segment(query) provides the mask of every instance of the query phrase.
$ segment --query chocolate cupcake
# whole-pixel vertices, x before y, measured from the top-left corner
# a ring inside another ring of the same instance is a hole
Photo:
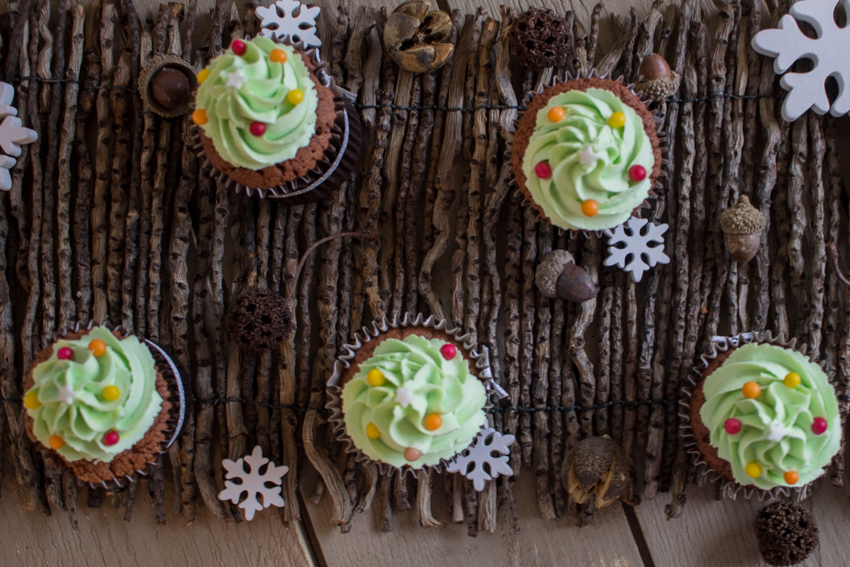
[[[548,88],[536,95],[518,124],[513,143],[512,164],[515,177],[524,196],[543,218],[560,229],[594,231],[611,229],[625,222],[646,200],[661,172],[662,154],[653,115],[634,92],[619,81],[594,77],[571,79]]]
[[[794,492],[805,494],[807,486],[822,475],[841,445],[841,422],[835,391],[823,369],[794,348],[794,341],[788,344],[770,335],[744,334],[719,344],[711,353],[702,357],[702,364],[694,370],[691,387],[686,390],[687,400],[682,414],[684,432],[689,450],[712,479],[723,481],[725,494],[732,496],[743,487],[748,497],[755,493],[761,498]]]
[[[125,480],[132,480],[136,474],[146,474],[149,466],[174,442],[182,427],[185,405],[182,383],[174,364],[157,345],[128,334],[120,329],[111,330],[103,325],[67,332],[37,355],[26,378],[25,421],[29,437],[43,447],[46,456],[58,463],[80,481],[95,485],[120,487]]]
[[[210,166],[227,182],[235,188],[269,197],[286,198],[288,203],[299,204],[314,201],[328,196],[347,178],[356,166],[359,155],[360,124],[356,113],[324,70],[315,50],[306,51],[295,46],[261,36],[248,40],[234,40],[229,48],[198,74],[199,87],[192,116],[197,128],[197,148]]]
[[[332,414],[330,420],[338,436],[362,462],[377,463],[384,472],[391,469],[414,470],[440,467],[466,449],[486,423],[487,385],[491,378],[488,363],[463,336],[447,328],[445,323],[420,316],[413,318],[407,316],[400,322],[385,322],[371,332],[358,335],[356,343],[345,347],[347,354],[338,359],[333,376],[328,383],[328,408]]]

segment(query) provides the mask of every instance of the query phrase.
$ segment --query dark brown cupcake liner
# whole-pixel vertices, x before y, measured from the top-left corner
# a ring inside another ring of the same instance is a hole
[[[786,487],[780,486],[767,490],[750,485],[742,485],[721,475],[710,466],[704,458],[697,445],[690,419],[690,403],[695,387],[704,379],[703,374],[713,360],[722,353],[751,343],[768,344],[796,351],[807,357],[807,344],[797,345],[796,339],[787,340],[784,335],[775,335],[770,331],[744,333],[729,337],[712,337],[709,352],[702,354],[699,362],[692,370],[688,378],[688,384],[682,388],[682,397],[679,402],[680,433],[684,439],[686,451],[690,454],[698,474],[710,482],[720,483],[720,494],[722,498],[734,500],[739,492],[746,500],[756,496],[761,501],[778,499],[780,497],[790,498],[795,501],[802,501],[811,495],[813,484],[819,480],[822,476],[803,486]],[[835,377],[823,368],[823,362],[817,364],[826,372],[831,384]]]
[[[445,320],[419,314],[412,316],[408,313],[401,317],[396,316],[389,320],[385,318],[371,328],[364,327],[361,331],[355,334],[353,343],[343,345],[344,354],[337,359],[333,373],[326,385],[326,408],[330,413],[328,420],[337,439],[343,444],[345,451],[353,456],[357,461],[366,466],[375,465],[382,474],[387,475],[394,471],[401,475],[414,474],[422,470],[429,474],[444,471],[446,465],[456,460],[465,450],[460,451],[450,459],[443,459],[437,464],[416,468],[406,465],[398,467],[372,459],[355,446],[354,442],[347,432],[342,409],[342,378],[346,370],[352,366],[356,352],[363,346],[393,328],[416,327],[426,327],[445,334],[462,347],[466,359],[474,361],[477,372],[477,378],[484,384],[487,396],[483,410],[487,412],[492,406],[490,399],[492,394],[498,395],[499,388],[493,378],[486,349],[479,350],[477,344],[469,339],[469,334],[461,334],[461,330],[451,328]],[[492,427],[487,419],[481,429]]]
[[[201,166],[203,171],[237,192],[243,192],[249,196],[257,195],[261,198],[270,198],[282,200],[286,205],[302,205],[328,198],[348,179],[358,166],[362,142],[362,125],[358,115],[346,92],[335,85],[329,74],[325,71],[326,63],[322,62],[317,49],[306,49],[303,43],[294,43],[286,36],[275,41],[288,45],[310,57],[317,69],[315,74],[320,83],[333,91],[336,116],[328,146],[323,153],[323,159],[319,160],[310,172],[296,180],[271,187],[252,187],[238,182],[217,168],[206,156],[200,137],[200,127],[193,123],[190,129],[192,146],[201,160]]]
[[[650,190],[646,199],[634,209],[631,216],[640,216],[640,211],[650,207],[649,199],[657,199],[656,189],[660,190],[664,188],[661,179],[668,176],[668,167],[669,163],[666,157],[668,150],[666,133],[662,128],[662,119],[649,109],[650,100],[646,99],[642,94],[636,91],[633,84],[626,84],[621,77],[614,79],[606,75],[599,75],[594,68],[589,74],[581,70],[574,76],[569,73],[562,79],[555,75],[550,83],[539,87],[534,94],[539,95],[548,88],[572,80],[592,78],[619,82],[625,86],[646,106],[648,111],[653,115],[661,156],[660,171]],[[515,175],[513,167],[510,167],[510,183],[522,192],[522,204],[524,208],[529,207],[534,210],[537,221],[549,223],[560,235],[569,232],[571,237],[575,237],[579,233],[600,237],[615,229],[619,225],[605,229],[590,230],[582,229],[566,229],[556,226],[538,210],[521,189]],[[511,140],[506,151],[506,159],[511,160],[513,152],[513,140]],[[514,122],[515,127],[520,123],[527,111],[519,111]]]
[[[184,384],[184,378],[177,365],[162,347],[148,339],[137,336],[149,349],[154,359],[157,372],[161,374],[167,383],[170,394],[167,400],[171,403],[170,416],[166,423],[171,427],[164,432],[165,439],[156,455],[162,455],[170,448],[180,435],[185,421],[188,404],[191,394]],[[155,462],[147,463],[144,469],[136,469],[134,475],[124,475],[123,479],[115,477],[110,481],[103,481],[99,483],[85,482],[76,478],[78,485],[86,484],[92,488],[103,488],[107,490],[122,490],[132,483],[136,482],[138,476],[150,476],[159,465]],[[102,326],[113,332],[117,332],[127,337],[133,335],[121,326],[116,326],[107,322],[101,323],[91,322],[85,326],[79,323],[71,327],[57,330],[47,342],[41,348],[46,349],[68,334],[74,332],[89,331],[98,326]],[[53,451],[49,448],[44,448],[49,454]]]

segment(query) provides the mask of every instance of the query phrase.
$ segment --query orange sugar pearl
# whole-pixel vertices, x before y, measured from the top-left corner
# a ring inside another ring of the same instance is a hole
[[[424,422],[424,426],[427,430],[432,431],[439,429],[442,425],[442,419],[440,415],[436,413],[432,413],[425,418]]]
[[[559,122],[564,119],[566,113],[564,109],[556,106],[550,109],[548,113],[548,117],[551,122],[555,123]]]
[[[205,69],[200,70],[197,75],[197,79],[200,84],[203,84],[211,74],[210,70],[205,68]]]
[[[94,339],[89,343],[88,348],[91,353],[96,357],[99,357],[105,355],[107,351],[107,345],[103,340],[99,339]]]
[[[287,55],[285,51],[281,49],[275,49],[270,52],[269,57],[270,61],[282,64],[287,61]]]
[[[795,471],[789,471],[784,474],[784,479],[787,484],[792,485],[796,484],[799,480],[799,474]]]
[[[24,398],[24,404],[27,409],[34,410],[41,406],[40,402],[38,398],[38,393],[35,391],[28,392]]]
[[[598,202],[592,199],[589,199],[582,202],[581,208],[584,215],[588,217],[593,217],[597,215],[599,210],[599,206]]]
[[[755,382],[750,381],[744,384],[742,388],[742,392],[745,397],[749,399],[753,399],[757,398],[760,394],[761,390],[760,386]]]
[[[194,122],[198,125],[203,125],[209,122],[207,112],[203,109],[196,109],[192,114],[192,118]]]
[[[65,446],[65,442],[62,438],[55,434],[52,434],[49,439],[49,443],[52,449],[58,450]]]

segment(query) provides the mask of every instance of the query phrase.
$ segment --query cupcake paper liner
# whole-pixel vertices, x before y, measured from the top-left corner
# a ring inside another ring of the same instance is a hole
[[[798,347],[796,339],[787,340],[783,335],[775,335],[770,332],[751,332],[729,337],[716,336],[712,338],[710,352],[700,355],[700,363],[693,368],[688,378],[688,385],[682,388],[683,397],[679,402],[680,432],[684,439],[686,451],[692,456],[697,473],[710,482],[719,482],[721,495],[726,499],[735,499],[739,492],[743,493],[744,498],[749,499],[755,496],[761,501],[777,499],[781,496],[791,498],[796,501],[801,501],[811,495],[812,485],[823,476],[803,486],[788,487],[780,486],[767,490],[750,485],[745,486],[725,478],[708,465],[698,448],[690,418],[690,402],[694,389],[703,378],[702,374],[708,367],[710,362],[722,353],[751,343],[769,344],[796,351],[805,356],[807,355],[807,345],[803,344]],[[834,382],[834,375],[827,372],[830,383]],[[823,362],[815,363],[823,368]]]
[[[648,108],[651,102],[640,93],[636,91],[633,84],[626,84],[621,77],[614,79],[607,75],[601,75],[594,69],[587,73],[581,70],[575,75],[567,73],[563,79],[555,75],[549,84],[540,87],[533,92],[537,96],[548,88],[572,80],[592,78],[615,81],[624,85],[647,106],[647,110],[652,113],[656,128],[656,133],[659,143],[659,148],[662,155],[659,174],[650,190],[646,199],[633,211],[632,216],[640,216],[640,210],[650,207],[649,199],[658,198],[654,189],[663,189],[661,179],[667,177],[667,171],[668,161],[666,157],[668,150],[666,133],[662,128],[662,119]],[[529,198],[523,193],[522,207],[530,207],[534,210],[537,221],[549,223],[560,235],[568,231],[573,238],[579,233],[600,236],[605,235],[605,230],[613,230],[616,226],[605,229],[592,230],[580,229],[566,229],[556,226],[538,210],[533,205]],[[512,166],[510,172],[511,185],[520,188]],[[511,160],[513,152],[513,139],[506,150],[506,159]],[[519,124],[527,111],[519,111],[514,122],[515,127]]]
[[[161,450],[155,454],[159,455],[165,453],[173,444],[179,436],[185,421],[188,404],[186,399],[192,394],[184,387],[183,376],[177,365],[162,347],[147,339],[137,336],[149,349],[154,359],[157,370],[167,382],[170,393],[168,400],[172,405],[167,422],[170,427],[165,433],[165,439],[162,443]],[[113,332],[118,332],[126,337],[132,335],[124,327],[113,325],[107,322],[103,323],[91,322],[85,326],[79,323],[56,331],[49,340],[41,348],[46,349],[68,334],[74,332],[89,331],[98,326],[102,326]],[[123,490],[129,483],[133,483],[138,479],[133,475],[124,475],[123,480],[116,477],[111,480],[98,483],[86,482],[77,479],[78,484],[87,484],[92,488],[104,488],[108,490]],[[153,473],[156,466],[156,462],[151,462],[143,469],[135,469],[135,475],[147,476]]]
[[[362,124],[347,91],[335,85],[332,78],[325,70],[326,63],[322,62],[316,48],[308,49],[303,42],[292,42],[287,35],[274,41],[290,46],[310,57],[317,68],[316,76],[320,83],[333,91],[336,116],[329,145],[324,151],[323,157],[306,175],[285,184],[266,188],[248,186],[236,181],[217,168],[206,156],[200,136],[201,128],[193,122],[190,128],[191,143],[201,162],[202,170],[224,184],[230,189],[252,196],[256,194],[261,198],[271,198],[283,200],[287,205],[298,205],[311,203],[328,197],[341,187],[358,165],[362,143]]]
[[[401,319],[397,315],[390,320],[386,319],[370,328],[365,327],[355,335],[354,343],[342,345],[345,353],[336,360],[333,374],[327,382],[325,407],[330,413],[329,422],[336,437],[344,446],[346,452],[353,455],[357,461],[366,466],[376,465],[381,473],[385,475],[395,470],[404,475],[422,470],[429,473],[442,472],[446,465],[456,460],[463,450],[450,459],[443,459],[437,464],[415,468],[405,465],[400,468],[383,462],[373,460],[355,446],[345,427],[341,398],[343,386],[341,382],[343,375],[352,365],[357,351],[367,343],[391,329],[410,327],[425,327],[443,333],[462,346],[465,359],[474,361],[477,372],[477,377],[484,385],[488,397],[482,410],[486,411],[492,407],[490,400],[491,394],[498,394],[498,389],[493,379],[486,351],[479,351],[477,344],[469,339],[469,334],[461,334],[460,329],[452,329],[445,320],[437,319],[431,316],[405,314]],[[487,420],[481,429],[488,427]]]

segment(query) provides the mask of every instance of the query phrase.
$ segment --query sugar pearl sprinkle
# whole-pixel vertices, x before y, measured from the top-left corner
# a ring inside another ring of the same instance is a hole
[[[304,98],[304,93],[299,89],[293,89],[286,95],[286,99],[290,104],[296,105],[302,102]]]
[[[762,472],[762,468],[757,462],[751,462],[746,465],[745,470],[746,474],[752,478],[756,478],[760,476]]]
[[[548,162],[539,162],[535,167],[535,174],[538,178],[546,180],[550,179],[552,176],[552,171],[551,167]]]
[[[251,123],[249,128],[252,135],[256,137],[260,137],[264,135],[266,131],[266,123],[255,121]]]
[[[815,435],[820,435],[826,432],[828,427],[828,423],[826,419],[822,417],[817,417],[813,419],[812,430]]]
[[[599,206],[598,202],[592,199],[589,199],[582,202],[581,208],[584,215],[588,217],[593,217],[597,215],[599,211]]]
[[[407,461],[412,462],[418,460],[421,456],[421,451],[412,447],[407,447],[404,452],[404,457]]]
[[[269,57],[270,61],[282,64],[287,61],[287,55],[285,51],[281,49],[275,49],[270,52]]]
[[[115,401],[119,399],[121,394],[119,388],[113,385],[105,387],[102,392],[104,399],[108,401]]]
[[[55,450],[58,450],[65,446],[65,442],[62,438],[55,434],[50,436],[48,441],[51,448]]]
[[[451,360],[457,355],[457,350],[455,346],[449,343],[447,343],[441,347],[440,351],[443,357],[447,360]]]
[[[724,424],[724,428],[727,433],[731,435],[736,435],[741,431],[742,425],[741,421],[736,418],[728,418]]]
[[[196,109],[192,114],[192,118],[194,122],[198,125],[204,125],[208,123],[208,119],[207,112],[203,109]]]
[[[425,428],[430,431],[435,431],[439,429],[442,425],[442,419],[440,415],[436,413],[432,413],[425,418],[424,423]]]
[[[380,437],[381,433],[379,429],[375,424],[370,422],[366,427],[366,435],[371,439],[376,439]]]
[[[231,44],[231,49],[235,55],[239,56],[243,56],[246,52],[247,46],[244,41],[236,39]]]
[[[99,339],[94,339],[88,344],[88,349],[95,357],[99,357],[105,355],[107,351],[107,345],[103,340]]]
[[[621,128],[625,125],[626,121],[626,117],[624,113],[620,112],[614,112],[609,118],[608,125],[613,128]]]
[[[70,360],[73,358],[74,354],[73,350],[69,347],[63,347],[57,350],[57,360]]]
[[[28,392],[24,398],[24,404],[27,409],[34,410],[40,407],[41,404],[38,398],[38,393],[34,391]]]
[[[792,485],[796,484],[799,480],[799,474],[795,471],[789,471],[784,474],[784,479],[787,484]]]
[[[210,70],[205,68],[206,69],[203,69],[198,72],[197,79],[200,84],[203,84],[207,79],[211,73]]]
[[[551,122],[555,123],[559,122],[564,119],[566,113],[564,109],[560,107],[552,107],[548,113],[548,117]]]
[[[758,383],[751,381],[744,384],[742,388],[742,392],[745,397],[749,399],[754,399],[759,397],[761,390],[761,388]]]
[[[635,164],[631,166],[628,171],[629,178],[635,182],[640,182],[646,178],[646,170],[643,166]]]
[[[800,385],[801,381],[801,377],[798,373],[794,372],[789,372],[785,377],[783,381],[784,385],[791,389],[795,388]]]
[[[378,369],[373,369],[368,372],[367,376],[367,380],[370,385],[374,387],[378,387],[384,384],[386,379],[382,372]]]
[[[103,440],[104,445],[109,446],[113,446],[118,443],[120,437],[119,433],[113,430],[108,432],[104,435]]]

